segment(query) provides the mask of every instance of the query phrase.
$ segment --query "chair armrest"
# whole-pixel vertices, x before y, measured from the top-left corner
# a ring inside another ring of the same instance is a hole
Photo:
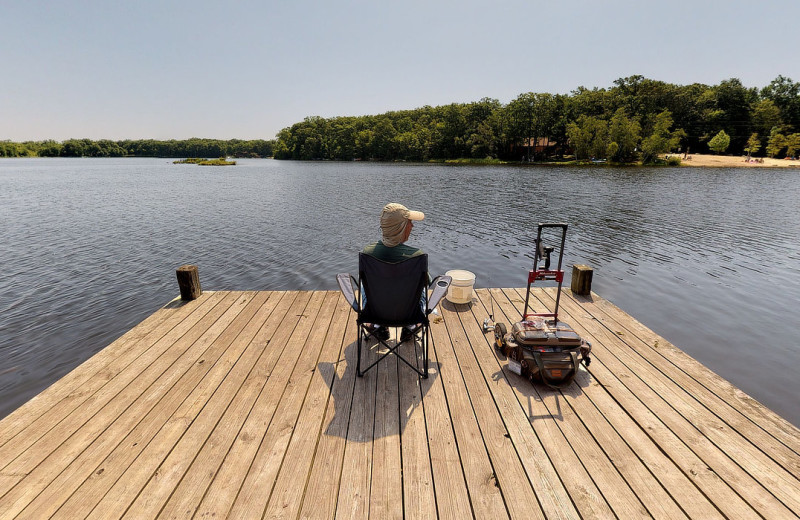
[[[435,277],[429,287],[433,290],[428,300],[428,302],[426,314],[430,314],[435,308],[439,304],[440,300],[444,297],[452,281],[452,277],[444,275]]]
[[[341,273],[337,275],[337,281],[341,291],[347,301],[356,313],[360,312],[358,300],[355,293],[355,289],[358,285],[358,281],[351,275],[347,273]]]

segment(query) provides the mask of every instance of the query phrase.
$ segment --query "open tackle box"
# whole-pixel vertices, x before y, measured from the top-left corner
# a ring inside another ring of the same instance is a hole
[[[495,345],[507,358],[510,370],[531,380],[542,382],[553,388],[560,388],[568,385],[574,380],[581,362],[588,366],[590,362],[591,343],[581,338],[568,324],[558,320],[558,312],[564,273],[562,269],[563,254],[568,224],[560,223],[538,224],[533,269],[529,272],[525,303],[521,321],[514,323],[509,333],[504,323],[496,323],[494,327]],[[540,313],[528,312],[532,285],[536,280],[552,280],[559,284],[553,313]],[[551,269],[551,257],[555,247],[545,247],[542,240],[542,231],[549,228],[561,229],[561,237],[557,269]],[[545,262],[540,267],[540,261]]]

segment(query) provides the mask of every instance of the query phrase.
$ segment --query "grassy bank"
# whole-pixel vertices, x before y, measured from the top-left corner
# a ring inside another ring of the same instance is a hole
[[[194,164],[208,166],[225,166],[236,165],[236,161],[228,161],[225,157],[221,157],[217,159],[197,158],[189,158],[181,160],[174,161],[173,164]]]

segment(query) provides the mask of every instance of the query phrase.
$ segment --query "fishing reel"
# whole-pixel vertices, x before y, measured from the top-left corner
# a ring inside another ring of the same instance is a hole
[[[543,269],[544,270],[550,270],[551,262],[551,254],[554,250],[554,246],[545,246],[541,239],[537,238],[536,240],[535,238],[537,255],[539,259],[543,259],[545,263]],[[538,264],[536,267],[538,270]]]
[[[490,331],[494,331],[495,329],[495,324],[491,317],[487,317],[483,322],[483,324],[482,329],[484,334]]]

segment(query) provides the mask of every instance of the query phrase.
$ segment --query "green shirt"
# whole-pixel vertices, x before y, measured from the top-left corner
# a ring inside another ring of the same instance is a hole
[[[423,250],[404,244],[400,244],[396,246],[392,247],[385,246],[381,241],[366,246],[362,252],[381,260],[391,263],[397,263],[412,257],[415,257],[424,254]]]

